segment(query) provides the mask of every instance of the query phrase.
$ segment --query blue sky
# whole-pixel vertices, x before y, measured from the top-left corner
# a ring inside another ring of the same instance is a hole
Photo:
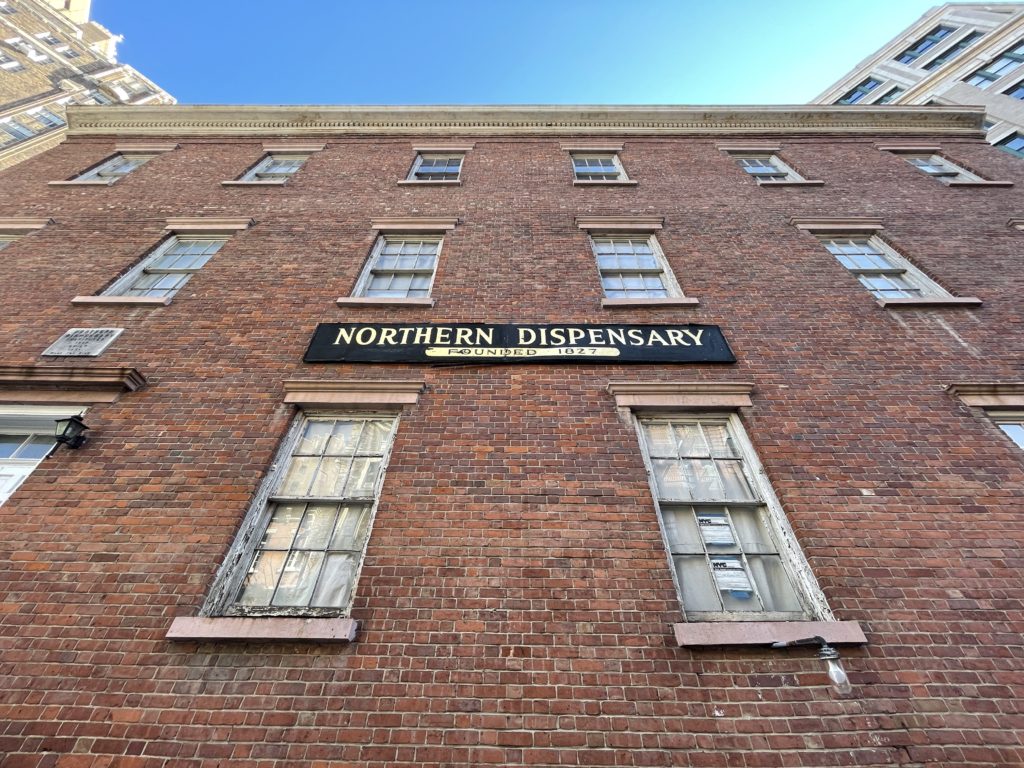
[[[93,0],[92,18],[125,37],[118,54],[184,103],[289,104],[535,104],[583,103],[758,104],[807,102],[940,0],[632,0],[362,0]]]

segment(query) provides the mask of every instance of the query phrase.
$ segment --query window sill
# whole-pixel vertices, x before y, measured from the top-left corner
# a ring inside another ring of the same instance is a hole
[[[786,180],[784,181],[759,181],[757,185],[764,187],[780,187],[803,186],[822,186],[826,183],[822,180]]]
[[[222,186],[283,186],[287,181],[287,179],[269,180],[230,180],[221,182]]]
[[[982,306],[982,301],[975,297],[927,297],[921,298],[878,299],[876,303],[885,308],[943,306]]]
[[[397,185],[410,186],[461,186],[461,180],[423,180],[407,179],[405,180],[399,180]]]
[[[673,297],[671,298],[657,298],[653,299],[635,298],[602,298],[601,303],[602,308],[614,309],[619,308],[642,307],[664,307],[695,306],[699,306],[699,300],[691,297]]]
[[[735,621],[731,622],[695,622],[677,623],[673,625],[676,640],[679,646],[694,648],[745,645],[770,645],[776,642],[789,642],[819,636],[831,644],[867,644],[867,639],[857,621]]]
[[[979,181],[949,181],[945,184],[950,187],[1012,187],[1014,183],[1009,181],[977,180]]]
[[[148,306],[165,306],[170,304],[172,298],[166,297],[143,297],[121,296],[77,296],[71,299],[71,303],[75,305],[125,305]]]
[[[635,180],[581,180],[577,179],[573,181],[573,186],[637,186],[639,182]]]
[[[109,180],[95,179],[89,179],[85,180],[66,180],[52,181],[48,182],[48,186],[109,186],[115,183],[116,179]]]
[[[356,297],[341,297],[336,300],[337,305],[376,306],[426,306],[430,307],[434,306],[435,300],[432,298],[400,298]]]
[[[358,622],[350,618],[297,618],[175,617],[166,635],[166,639],[174,641],[238,641],[261,642],[283,641],[288,642],[305,641],[343,643],[354,642],[358,631]]]

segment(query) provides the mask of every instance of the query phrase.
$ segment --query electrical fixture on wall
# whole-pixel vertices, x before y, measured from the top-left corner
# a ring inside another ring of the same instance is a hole
[[[838,693],[845,694],[852,693],[852,687],[846,672],[841,663],[839,652],[824,639],[820,635],[795,641],[782,641],[773,643],[772,648],[783,648],[787,647],[817,645],[819,646],[818,658],[826,663],[828,677],[833,687]]]
[[[57,443],[66,445],[70,449],[78,449],[86,440],[85,431],[89,429],[82,419],[79,415],[72,416],[56,420],[55,438]]]

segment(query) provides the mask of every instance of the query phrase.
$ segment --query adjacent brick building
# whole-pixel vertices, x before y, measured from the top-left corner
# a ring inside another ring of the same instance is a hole
[[[1009,766],[1022,764],[1024,435],[1020,161],[986,144],[981,110],[968,108],[546,108],[84,107],[72,109],[65,143],[0,174],[0,351],[0,750],[3,767],[154,766]],[[840,648],[851,688],[829,682],[816,642],[772,647],[817,636]],[[90,429],[84,446],[54,449],[54,422],[79,415]]]

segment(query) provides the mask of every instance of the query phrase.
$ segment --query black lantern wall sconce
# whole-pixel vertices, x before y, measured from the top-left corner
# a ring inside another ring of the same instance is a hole
[[[65,445],[70,449],[78,449],[86,440],[85,430],[91,429],[84,422],[79,414],[72,416],[56,420],[55,439],[57,443]]]

